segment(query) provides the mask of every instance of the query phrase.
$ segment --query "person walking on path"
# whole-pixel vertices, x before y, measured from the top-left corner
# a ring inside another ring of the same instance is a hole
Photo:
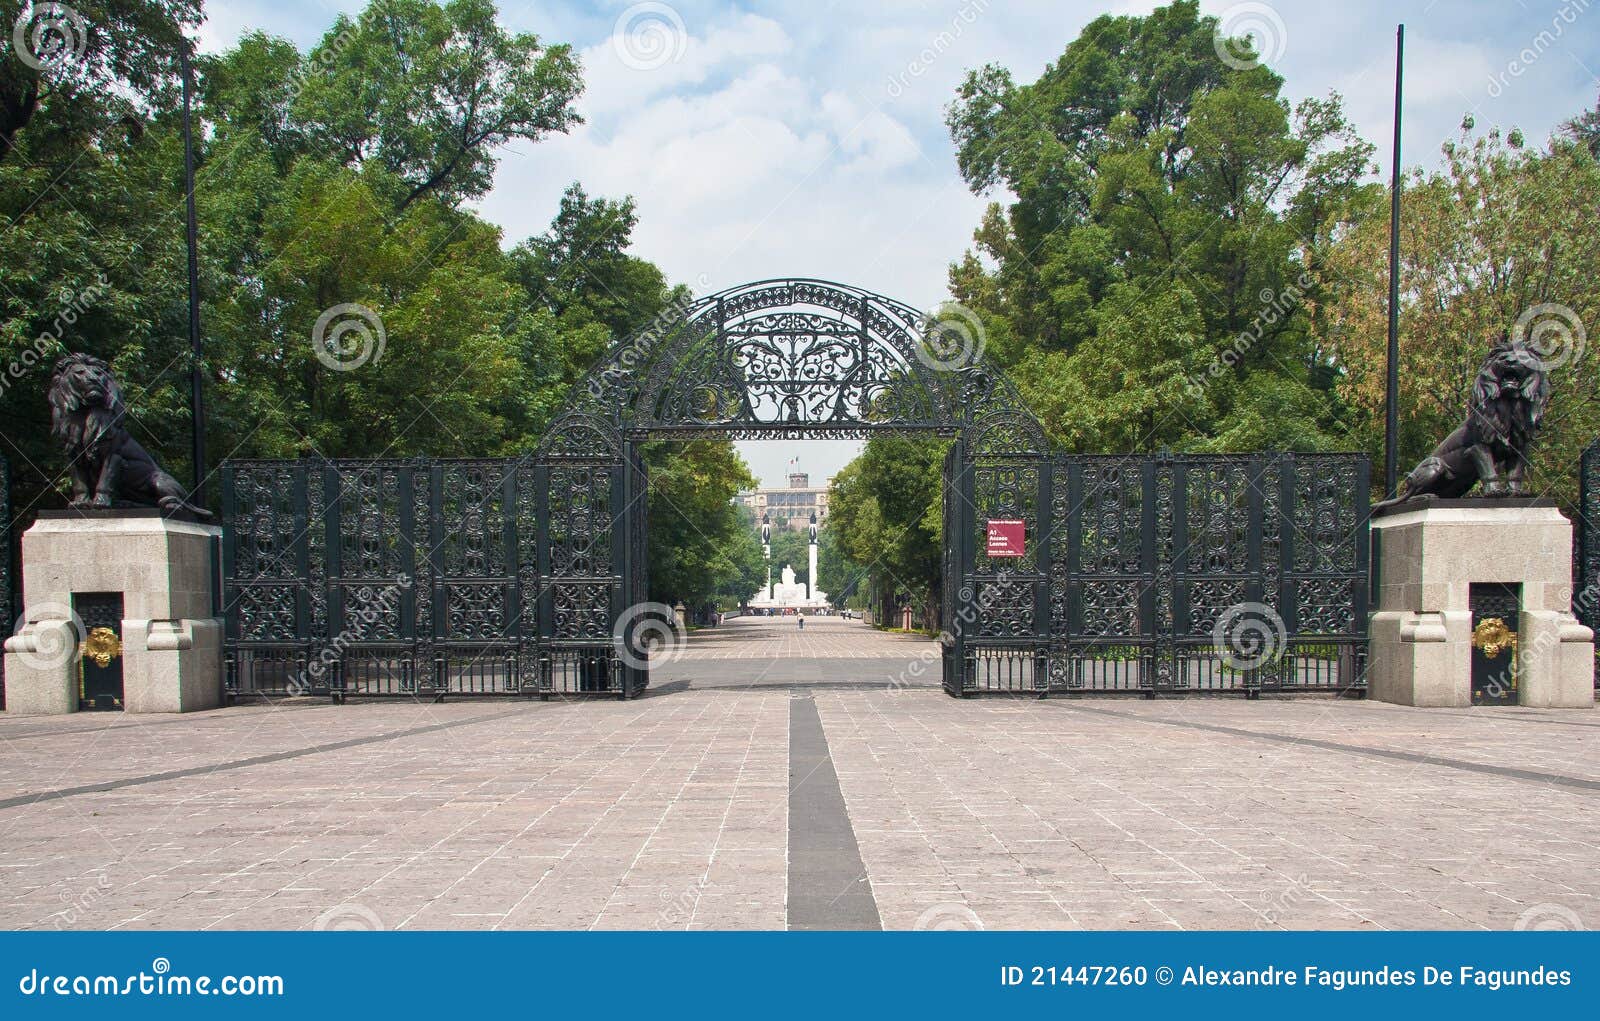
[[[803,630],[805,626],[805,620],[803,612],[797,612],[798,628],[799,630]]]

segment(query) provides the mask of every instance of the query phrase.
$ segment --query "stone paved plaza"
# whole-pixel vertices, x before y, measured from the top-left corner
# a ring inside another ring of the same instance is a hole
[[[753,619],[697,633],[637,701],[252,704],[191,716],[0,717],[0,925],[9,928],[952,928],[1483,928],[1600,926],[1600,716],[1588,711],[1418,710],[1353,700],[951,700],[937,686],[937,646],[837,619]]]

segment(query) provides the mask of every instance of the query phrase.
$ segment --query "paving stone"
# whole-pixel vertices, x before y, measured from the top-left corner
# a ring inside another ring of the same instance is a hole
[[[251,704],[183,717],[99,715],[0,719],[0,924],[9,928],[784,928],[788,923],[791,717],[796,696],[812,700],[881,923],[893,928],[1285,928],[1508,928],[1551,921],[1600,927],[1600,760],[1593,753],[1600,715],[1583,711],[1503,709],[1424,710],[1331,699],[950,700],[930,668],[905,683],[933,645],[829,618],[811,618],[803,635],[784,619],[737,621],[703,632],[656,670],[650,694],[635,701]]]

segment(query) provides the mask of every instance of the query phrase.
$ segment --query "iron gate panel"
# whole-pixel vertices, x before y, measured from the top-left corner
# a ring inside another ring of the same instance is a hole
[[[1365,684],[1368,463],[1362,455],[1078,455],[1056,459],[1051,466],[1049,691],[1163,692],[1353,690]]]
[[[1576,532],[1572,611],[1581,623],[1600,633],[1600,439],[1596,439],[1584,451],[1580,460],[1578,505],[1575,524]],[[1595,687],[1600,691],[1600,656],[1596,656]]]
[[[6,627],[8,636],[17,629],[17,603],[13,598],[13,544],[15,540],[11,529],[11,481],[8,460],[0,454],[0,619]],[[0,712],[5,708],[4,656],[0,654]]]
[[[223,466],[226,690],[231,694],[391,695],[429,697],[549,692],[539,672],[540,515],[544,467],[526,459],[230,461]]]

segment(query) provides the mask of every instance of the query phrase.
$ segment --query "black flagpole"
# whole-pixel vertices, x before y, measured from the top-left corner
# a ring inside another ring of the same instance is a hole
[[[1398,484],[1398,316],[1399,288],[1401,164],[1401,129],[1404,27],[1402,23],[1397,29],[1391,193],[1385,421],[1385,498],[1395,498]]]
[[[205,417],[198,273],[197,227],[193,147],[191,119],[192,70],[187,39],[184,39],[180,53],[182,76],[184,171],[184,186],[186,191],[189,337],[191,349],[191,421],[193,474],[194,482],[190,499],[204,507],[203,491],[206,469]]]

